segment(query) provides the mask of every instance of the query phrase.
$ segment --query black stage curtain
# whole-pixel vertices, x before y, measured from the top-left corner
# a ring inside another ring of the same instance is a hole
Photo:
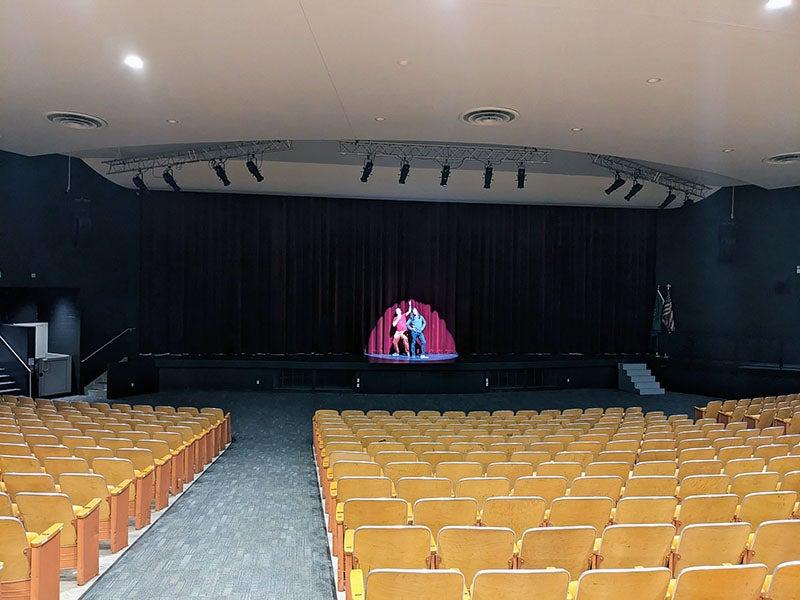
[[[407,297],[427,302],[445,319],[461,354],[584,353],[633,353],[646,351],[654,291],[655,211],[568,207],[496,205],[156,192],[142,199],[141,256],[141,345],[144,352],[199,353],[361,353],[374,324],[387,306]]]

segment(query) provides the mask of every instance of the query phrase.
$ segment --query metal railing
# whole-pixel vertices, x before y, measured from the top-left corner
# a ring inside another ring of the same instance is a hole
[[[130,327],[125,329],[118,334],[113,337],[94,351],[81,360],[81,364],[85,363],[107,347],[116,341],[116,340],[133,331],[137,328],[133,327]]]
[[[24,368],[27,373],[28,379],[28,390],[27,392],[29,396],[32,394],[32,370],[13,348],[6,340],[1,334],[0,336],[0,340],[8,349],[20,364]]]

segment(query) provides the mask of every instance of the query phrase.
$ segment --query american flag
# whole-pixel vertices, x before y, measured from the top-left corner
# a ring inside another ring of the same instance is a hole
[[[668,333],[673,333],[675,330],[675,320],[671,295],[671,286],[669,283],[666,287],[666,295],[663,306],[661,319],[665,330]]]

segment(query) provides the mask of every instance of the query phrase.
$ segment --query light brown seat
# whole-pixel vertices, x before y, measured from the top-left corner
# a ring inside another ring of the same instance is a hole
[[[672,523],[678,503],[676,496],[635,496],[622,498],[617,504],[614,514],[613,521],[619,524]]]
[[[12,501],[16,502],[16,497],[18,493],[25,492],[56,493],[55,481],[49,474],[43,473],[4,473],[3,478],[6,490]]]
[[[800,561],[793,561],[784,563],[778,566],[771,578],[768,586],[763,597],[772,600],[798,600],[800,597]]]
[[[472,580],[478,571],[486,569],[507,569],[513,566],[513,562],[515,535],[513,531],[507,528],[495,527],[470,527],[448,526],[441,529],[437,538],[437,557],[438,569],[458,569],[467,580]]]
[[[677,576],[684,568],[722,564],[737,564],[742,561],[750,533],[750,526],[745,523],[709,523],[689,525],[683,528],[677,543],[672,559],[672,565],[673,573]]]
[[[678,576],[672,600],[757,600],[768,570],[764,565],[744,565],[692,567],[684,570]]]
[[[401,597],[416,600],[463,600],[465,581],[461,573],[454,571],[376,569],[369,573],[365,584],[360,570],[353,578],[353,597],[368,600],[396,600]]]
[[[765,564],[770,572],[774,571],[782,562],[800,561],[800,520],[788,520],[765,521],[760,524],[756,530],[746,555],[746,562]]]
[[[481,525],[491,527],[505,527],[514,531],[516,538],[521,539],[525,531],[529,529],[543,526],[545,513],[547,505],[545,499],[538,497],[504,496],[502,497],[490,497],[485,502],[481,517]]]
[[[471,600],[529,600],[534,597],[538,600],[562,600],[566,599],[569,582],[569,573],[562,569],[537,570],[503,569],[501,570],[480,570],[474,577],[471,588]]]
[[[484,504],[487,498],[494,496],[508,496],[511,490],[511,486],[508,479],[499,477],[484,477],[482,478],[470,478],[462,479],[456,484],[455,493],[455,497],[468,497],[475,498],[478,504],[479,511],[483,509]]]
[[[472,526],[477,525],[478,513],[478,502],[473,498],[428,498],[419,500],[413,504],[413,524],[427,527],[435,538],[443,526],[452,525]]]
[[[637,567],[662,567],[666,565],[670,552],[675,530],[673,524],[635,524],[611,525],[603,531],[600,543],[594,559],[595,568],[612,569],[625,569]]]
[[[566,495],[568,486],[568,482],[566,478],[558,476],[535,476],[533,477],[523,477],[518,479],[514,486],[513,495],[526,496],[536,496],[544,498],[548,505],[555,499]]]
[[[663,600],[666,595],[670,581],[670,573],[668,568],[608,569],[602,569],[587,571],[582,574],[578,580],[575,600]]]
[[[519,567],[525,569],[546,569],[553,568],[564,569],[569,573],[572,580],[576,580],[580,574],[589,568],[594,543],[597,532],[595,528],[588,526],[578,526],[574,527],[546,527],[529,529],[524,534],[520,542],[519,553]]]
[[[59,524],[44,530],[42,534],[27,535],[21,521],[12,517],[0,516],[0,563],[3,567],[0,571],[0,597],[12,599],[39,598],[43,600],[59,598],[60,590],[59,563],[60,539],[63,526]],[[32,564],[36,564],[40,568],[32,569]]]
[[[563,497],[555,499],[551,505],[548,521],[549,526],[573,526],[586,525],[594,527],[600,533],[610,521],[613,504],[612,499],[605,497],[594,497]]]
[[[750,523],[754,531],[762,523],[766,521],[789,519],[792,515],[798,494],[790,491],[762,492],[750,493],[743,498],[736,518],[740,521]]]
[[[99,540],[110,542],[112,554],[117,552],[128,545],[128,506],[129,484],[125,484],[121,487],[113,487],[110,490],[103,475],[84,473],[67,473],[60,474],[59,481],[61,492],[68,495],[73,505],[85,506],[91,504],[94,499],[100,499],[99,514]]]
[[[713,495],[700,495],[683,498],[679,506],[676,518],[676,524],[679,528],[689,525],[705,523],[728,523],[734,520],[739,499],[735,494],[715,494]]]

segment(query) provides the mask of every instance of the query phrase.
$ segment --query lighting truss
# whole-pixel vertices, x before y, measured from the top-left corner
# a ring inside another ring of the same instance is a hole
[[[257,140],[255,141],[240,141],[206,145],[150,155],[113,159],[102,162],[108,167],[107,174],[114,174],[143,171],[159,171],[168,167],[198,162],[223,163],[230,159],[244,159],[269,153],[293,150],[292,141],[280,140]]]
[[[410,142],[344,140],[339,142],[339,154],[365,156],[373,158],[380,156],[393,157],[401,161],[422,160],[430,160],[456,169],[469,160],[496,166],[508,161],[517,165],[524,163],[533,164],[550,164],[550,152],[530,147],[456,144],[437,144]]]
[[[630,180],[649,181],[669,188],[676,192],[682,192],[688,197],[704,198],[715,189],[710,186],[691,180],[623,158],[612,156],[596,154],[590,154],[593,163],[607,169],[613,173],[626,174]]]

